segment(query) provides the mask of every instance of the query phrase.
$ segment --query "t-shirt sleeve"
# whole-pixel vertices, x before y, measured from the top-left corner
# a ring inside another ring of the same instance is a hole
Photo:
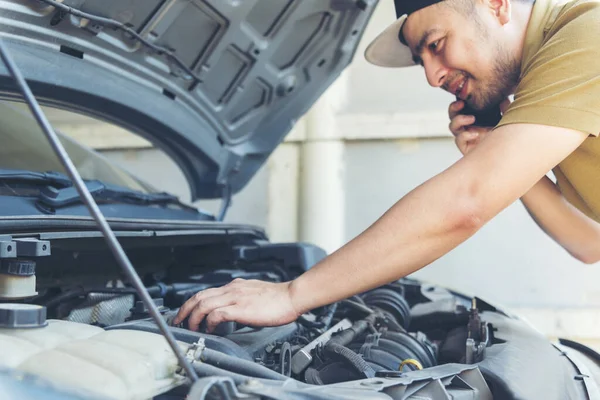
[[[562,13],[553,24],[547,34],[547,38],[540,48],[523,67],[521,79],[515,93],[515,99],[503,116],[497,127],[515,123],[528,123],[555,126],[581,131],[597,137],[600,132],[600,2],[580,2],[579,4]]]

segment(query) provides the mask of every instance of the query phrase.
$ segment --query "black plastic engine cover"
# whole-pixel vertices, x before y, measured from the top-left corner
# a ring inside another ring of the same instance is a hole
[[[477,364],[486,379],[495,398],[506,400],[537,399],[551,400],[582,399],[588,398],[585,383],[575,377],[580,374],[571,361],[545,337],[520,320],[509,318],[494,312],[481,312],[482,319],[493,326],[495,339],[506,342],[492,345],[486,349],[486,354],[484,360]]]

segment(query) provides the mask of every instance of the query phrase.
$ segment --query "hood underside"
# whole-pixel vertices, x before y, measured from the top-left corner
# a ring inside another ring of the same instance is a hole
[[[300,0],[64,0],[61,7],[52,7],[51,1],[0,0],[0,33],[40,103],[85,114],[116,124],[142,136],[165,151],[181,168],[190,186],[192,199],[221,197],[228,191],[235,193],[244,187],[294,125],[350,63],[377,0]],[[3,64],[0,68],[0,96],[5,99],[20,99]]]

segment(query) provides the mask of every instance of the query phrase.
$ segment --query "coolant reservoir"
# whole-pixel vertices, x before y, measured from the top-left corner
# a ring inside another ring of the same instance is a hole
[[[47,325],[46,316],[46,308],[42,306],[29,304],[15,304],[8,303],[4,304],[0,304],[0,328],[17,329],[30,328],[40,328]]]
[[[6,299],[10,300],[23,299],[37,295],[36,288],[36,282],[35,269],[36,265],[35,261],[14,259],[15,260],[2,260],[0,264],[0,299]]]
[[[162,335],[146,332],[130,330],[105,330],[95,326],[60,320],[46,320],[44,307],[12,304],[0,304],[0,367],[32,374],[69,391],[81,392],[102,398],[125,400],[142,400],[153,398],[168,391],[184,382],[184,378],[179,374],[177,360],[168,343]],[[190,345],[179,343],[185,353]]]

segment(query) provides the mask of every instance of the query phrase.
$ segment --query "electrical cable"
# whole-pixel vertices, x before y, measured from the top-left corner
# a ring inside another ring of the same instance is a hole
[[[0,56],[7,68],[9,73],[17,85],[37,122],[41,128],[54,151],[73,182],[80,196],[102,232],[111,251],[122,268],[131,281],[148,310],[175,354],[181,366],[194,384],[198,379],[197,374],[182,352],[164,320],[134,268],[86,186],[69,156],[57,136],[20,71],[10,55],[3,41],[0,39]]]

